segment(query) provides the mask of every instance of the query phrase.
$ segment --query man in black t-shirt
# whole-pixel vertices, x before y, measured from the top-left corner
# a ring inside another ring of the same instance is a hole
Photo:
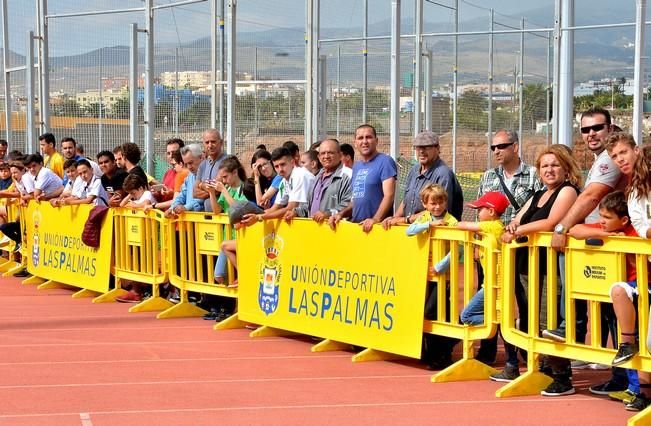
[[[113,153],[109,151],[102,151],[97,156],[98,163],[103,174],[101,177],[101,183],[109,195],[109,205],[113,207],[118,206],[124,194],[122,187],[125,179],[128,174],[125,170],[118,168]]]

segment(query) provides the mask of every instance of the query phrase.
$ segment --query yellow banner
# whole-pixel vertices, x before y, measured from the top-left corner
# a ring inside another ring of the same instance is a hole
[[[96,249],[86,246],[81,239],[82,232],[89,213],[93,206],[89,205],[68,206],[56,208],[45,202],[30,202],[25,212],[26,234],[22,240],[28,257],[28,271],[35,276],[65,284],[104,293],[109,290],[109,280],[112,257],[112,237],[113,227],[112,214],[110,210],[103,220],[100,242],[100,247]]]
[[[245,321],[416,358],[420,357],[421,349],[429,240],[429,234],[407,238],[404,227],[395,227],[387,232],[377,225],[369,234],[363,233],[359,225],[343,222],[334,233],[326,224],[319,225],[310,220],[298,219],[289,225],[283,221],[267,221],[239,231],[237,241],[239,272],[238,317]]]

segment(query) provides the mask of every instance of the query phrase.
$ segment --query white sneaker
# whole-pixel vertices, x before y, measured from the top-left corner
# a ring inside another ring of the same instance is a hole
[[[603,364],[597,363],[590,363],[589,366],[590,369],[595,370],[607,370],[611,369],[611,366]]]
[[[2,247],[7,245],[12,241],[7,236],[3,236],[0,240],[0,247]]]

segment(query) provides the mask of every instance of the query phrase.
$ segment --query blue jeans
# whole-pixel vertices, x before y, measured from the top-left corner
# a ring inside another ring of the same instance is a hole
[[[468,325],[480,325],[484,323],[484,288],[482,287],[471,299],[466,307],[465,307],[460,316],[462,323]]]
[[[220,252],[215,264],[214,273],[214,277],[216,278],[220,277],[226,279],[227,271],[227,265],[228,259],[222,249]]]

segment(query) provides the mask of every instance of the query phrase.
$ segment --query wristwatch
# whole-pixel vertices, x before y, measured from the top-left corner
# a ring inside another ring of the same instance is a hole
[[[567,232],[567,228],[562,224],[560,223],[556,225],[553,232],[559,235],[565,235]]]

